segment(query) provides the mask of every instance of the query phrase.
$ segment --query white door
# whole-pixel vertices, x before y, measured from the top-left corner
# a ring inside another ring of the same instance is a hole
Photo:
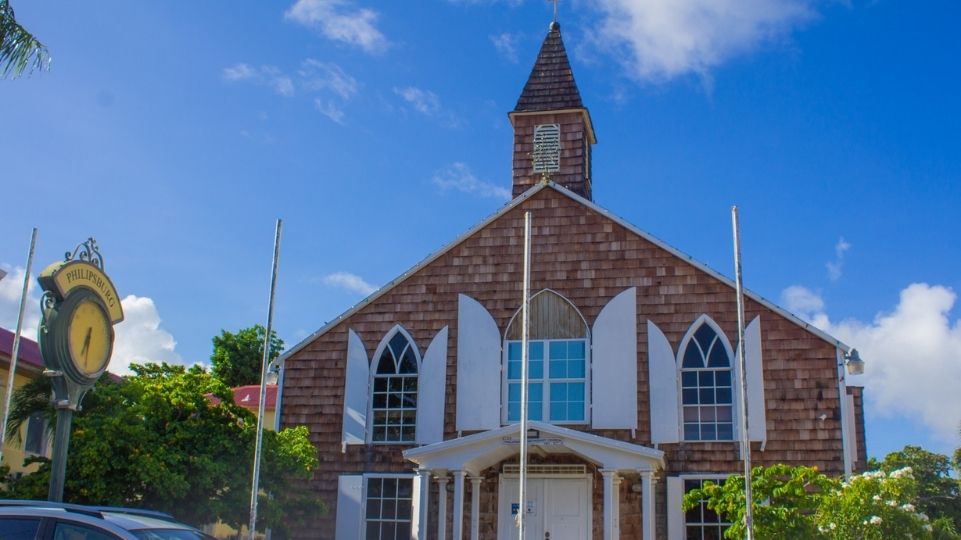
[[[528,478],[525,509],[526,540],[582,540],[590,537],[590,478],[541,478]],[[515,525],[516,513],[523,508],[518,502],[519,488],[519,479],[501,477],[499,504],[499,514],[498,539],[503,540],[518,540],[519,532]]]

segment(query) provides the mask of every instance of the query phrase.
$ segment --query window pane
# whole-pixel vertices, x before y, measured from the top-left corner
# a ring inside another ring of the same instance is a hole
[[[116,537],[105,532],[101,532],[93,528],[71,523],[57,522],[54,532],[54,539],[58,540],[61,539],[103,540],[115,540]]]
[[[417,362],[412,348],[408,348],[405,352],[401,360],[398,372],[406,374],[417,374]]]
[[[567,342],[561,341],[555,341],[550,343],[550,348],[549,348],[551,360],[562,360],[567,358],[567,351],[568,347]]]
[[[566,403],[560,403],[552,402],[550,409],[550,421],[567,421],[567,408]]]
[[[698,404],[698,391],[695,389],[682,389],[682,396],[683,404]]]
[[[529,371],[528,375],[530,379],[543,379],[543,361],[531,359],[528,367]]]
[[[568,376],[567,371],[567,361],[563,359],[557,360],[552,355],[550,362],[550,369],[549,373],[551,378],[565,378]]]
[[[385,349],[378,363],[377,374],[387,375],[396,373],[396,370],[393,357],[390,353],[388,349]]]
[[[519,362],[521,359],[521,342],[509,342],[508,345],[508,359],[510,360]]]
[[[730,422],[732,419],[732,406],[718,406],[717,409],[717,417],[719,421],[724,422]]]
[[[729,367],[730,363],[727,352],[720,340],[717,340],[710,353],[708,367]]]
[[[0,537],[4,540],[33,540],[36,536],[40,523],[39,519],[20,518],[18,519],[0,519]]]
[[[714,371],[702,371],[698,373],[698,378],[700,386],[714,386]]]
[[[583,402],[585,399],[585,383],[571,383],[567,385],[568,389],[568,399],[571,401],[578,401]]]
[[[689,342],[683,358],[682,367],[685,368],[704,368],[704,363],[703,358],[697,345],[693,340]]]
[[[696,387],[698,383],[698,376],[697,372],[693,371],[683,371],[682,374],[682,387],[687,388]]]
[[[513,380],[519,380],[521,377],[521,363],[518,359],[518,361],[508,361],[508,379]]]
[[[732,393],[730,388],[718,388],[716,392],[717,398],[717,403],[724,404],[728,404],[732,403]]]
[[[716,425],[712,423],[708,424],[701,424],[701,430],[702,440],[717,440],[716,429]]]
[[[574,360],[568,361],[568,377],[573,378],[585,378],[585,360],[581,359],[579,360]]]
[[[699,433],[699,425],[695,423],[684,423],[685,440],[689,440],[693,441],[700,440]]]
[[[553,383],[550,387],[551,393],[551,403],[560,402],[564,402],[568,400],[568,385],[564,383]]]
[[[583,402],[571,402],[568,407],[568,420],[573,421],[583,421],[585,418],[584,410],[584,406]]]
[[[716,333],[712,327],[708,324],[704,323],[695,331],[694,338],[704,351],[708,351],[712,343],[716,337]]]
[[[585,341],[580,340],[569,342],[568,347],[568,358],[573,359],[585,359]]]
[[[733,440],[733,425],[728,423],[718,423],[718,440]]]
[[[722,387],[731,385],[731,374],[730,370],[720,370],[716,372],[716,384]]]
[[[529,341],[529,358],[531,361],[536,360],[544,360],[544,343],[540,341]]]
[[[709,388],[705,389],[702,388],[699,392],[699,402],[703,404],[714,404],[714,392],[713,388]]]

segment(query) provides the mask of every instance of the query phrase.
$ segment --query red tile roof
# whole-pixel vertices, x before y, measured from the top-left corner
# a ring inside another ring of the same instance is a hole
[[[234,402],[238,405],[248,409],[256,410],[259,406],[259,399],[260,385],[247,385],[233,388],[234,398]],[[266,390],[265,410],[270,411],[276,408],[277,384],[268,384]]]
[[[21,336],[19,347],[18,361],[30,366],[41,370],[45,368],[37,342]],[[0,355],[7,361],[11,358],[13,345],[14,332],[0,327]]]

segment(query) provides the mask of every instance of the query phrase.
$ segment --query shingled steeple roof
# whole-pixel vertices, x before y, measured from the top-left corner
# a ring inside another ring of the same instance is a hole
[[[556,21],[551,23],[549,31],[542,45],[528,80],[520,96],[513,112],[534,112],[564,110],[584,108],[572,71],[560,33],[560,26]]]

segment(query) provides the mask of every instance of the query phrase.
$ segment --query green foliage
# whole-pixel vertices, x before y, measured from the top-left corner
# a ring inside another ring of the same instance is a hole
[[[247,523],[256,425],[254,414],[234,404],[230,388],[202,368],[150,364],[131,367],[136,375],[115,383],[104,377],[84,400],[84,409],[74,416],[65,488],[65,501],[91,504],[143,507],[167,511],[183,520],[198,525],[219,519],[233,525]],[[263,518],[259,524],[281,529],[289,523],[288,509],[309,508],[313,512],[322,511],[319,501],[309,496],[297,495],[284,487],[289,480],[308,479],[318,462],[305,427],[265,433],[261,485],[265,491],[277,493],[277,498],[262,497]],[[21,498],[46,498],[50,463],[42,463],[39,471],[9,484],[6,495]]]
[[[50,58],[45,46],[23,27],[17,23],[14,11],[8,0],[0,0],[0,76],[5,77],[16,78],[24,73],[38,69],[45,69],[49,66]]]
[[[930,516],[945,517],[952,521],[955,529],[961,529],[961,490],[957,479],[951,476],[952,462],[948,456],[927,451],[917,446],[907,445],[900,451],[889,453],[880,464],[879,469],[889,473],[905,467],[910,467],[918,484],[917,504],[920,511]]]
[[[225,330],[220,335],[213,338],[212,371],[214,375],[230,387],[234,387],[260,383],[266,329],[259,324],[252,327],[241,329],[235,334]],[[276,358],[284,348],[284,342],[272,330],[270,342],[270,355],[269,360]]]
[[[813,517],[822,494],[835,488],[836,482],[819,473],[814,467],[795,467],[779,464],[768,467],[757,467],[752,470],[752,497],[754,501],[754,531],[757,538],[807,539],[817,537],[817,527]],[[733,475],[720,485],[706,482],[703,488],[686,493],[684,500],[684,509],[688,510],[706,499],[708,507],[733,523],[724,536],[733,539],[744,538],[746,533],[745,520],[746,509],[744,491],[744,476]]]
[[[890,472],[877,471],[854,476],[844,483],[827,477],[813,468],[780,464],[769,467],[757,467],[752,472],[752,496],[754,500],[754,533],[757,538],[850,540],[855,539],[930,538],[933,530],[927,516],[917,510],[918,483],[908,467]],[[706,499],[707,506],[733,525],[725,532],[725,538],[738,539],[745,536],[744,476],[732,475],[721,485],[706,483],[702,489],[692,491],[685,495],[683,506],[686,511]]]

